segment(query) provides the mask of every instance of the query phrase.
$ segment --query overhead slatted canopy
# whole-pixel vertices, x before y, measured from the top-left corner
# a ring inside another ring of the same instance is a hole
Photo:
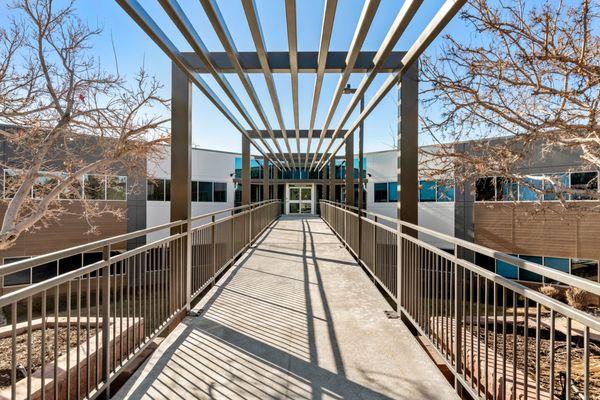
[[[323,0],[323,18],[320,25],[319,48],[314,51],[302,52],[298,50],[298,27],[302,25],[296,10],[297,0],[282,0],[285,4],[285,18],[281,21],[261,21],[254,0],[225,1],[220,4],[241,6],[256,50],[252,52],[239,52],[216,0],[198,0],[225,52],[210,52],[197,31],[177,0],[157,0],[192,49],[192,52],[181,52],[137,0],[115,0],[172,61],[244,137],[248,139],[261,155],[279,169],[302,168],[312,170],[322,170],[343,147],[345,141],[351,136],[391,89],[400,84],[402,75],[418,58],[431,42],[457,13],[466,0],[447,0],[413,44],[404,52],[393,52],[394,48],[418,10],[424,4],[423,0],[405,0],[377,52],[362,50],[380,4],[380,0],[365,0],[348,51],[329,51],[338,9],[343,2],[335,0]],[[300,126],[299,74],[311,74],[315,76],[307,127]],[[288,51],[270,52],[266,47],[263,26],[286,24]],[[343,92],[352,73],[365,74],[336,125],[332,125]],[[263,74],[269,97],[277,120],[270,121],[265,110],[265,99],[259,96],[248,74]],[[290,74],[292,105],[282,104],[273,76],[280,73]],[[387,78],[354,121],[349,124],[353,112],[379,74],[388,74]],[[329,102],[320,101],[324,74],[339,74],[333,96]],[[228,73],[237,76],[251,104],[246,105],[228,80]],[[282,110],[288,107],[293,111],[293,130],[285,126]],[[211,77],[227,99],[220,98],[204,79],[205,74]],[[325,106],[326,114],[323,126],[314,126],[319,108]],[[249,106],[254,109],[261,123],[252,118]],[[224,102],[230,102],[242,121]]]

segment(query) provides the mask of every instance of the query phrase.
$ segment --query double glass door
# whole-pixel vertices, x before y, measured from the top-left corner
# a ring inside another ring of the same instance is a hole
[[[313,189],[312,185],[307,185],[303,186],[297,185],[288,185],[288,214],[313,214],[313,197],[312,195]]]

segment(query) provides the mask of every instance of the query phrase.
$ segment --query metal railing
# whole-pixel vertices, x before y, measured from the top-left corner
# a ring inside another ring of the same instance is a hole
[[[463,257],[465,252],[479,253],[541,276],[555,283],[581,289],[597,299],[600,294],[600,284],[415,225],[363,210],[360,217],[356,208],[321,200],[321,216],[379,285],[399,306],[401,316],[414,327],[453,374],[457,391],[467,391],[473,398],[492,399],[600,399],[600,319],[595,316],[479,266]],[[448,244],[451,249],[442,249],[418,238],[430,237]],[[403,231],[398,238],[398,227]]]
[[[11,361],[2,363],[4,371],[0,371],[0,398],[78,399],[109,395],[111,382],[134,361],[137,356],[161,334],[179,322],[195,296],[203,292],[280,214],[279,201],[273,200],[220,211],[192,218],[188,221],[178,221],[114,237],[1,266],[0,278],[31,269],[33,276],[38,269],[47,267],[48,263],[56,263],[59,269],[54,276],[0,296],[0,307],[6,315],[8,324],[0,329],[0,338],[11,351],[3,356]],[[116,254],[113,249],[123,248],[129,240],[164,231],[165,237],[142,246]],[[102,259],[86,264],[84,254],[101,251]],[[81,263],[75,269],[64,260],[72,261],[77,256]],[[60,270],[70,265],[70,270]]]

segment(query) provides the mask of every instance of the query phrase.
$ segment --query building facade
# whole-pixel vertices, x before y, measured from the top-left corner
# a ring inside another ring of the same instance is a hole
[[[530,190],[494,177],[484,177],[469,185],[457,187],[451,179],[432,180],[423,178],[419,183],[418,225],[449,235],[457,237],[573,274],[598,281],[600,222],[600,201],[584,198],[569,198],[570,207],[566,209],[549,195],[540,204]],[[24,234],[14,247],[1,253],[4,263],[91,241],[170,222],[170,151],[166,149],[164,159],[147,161],[149,180],[140,184],[125,175],[120,177],[86,177],[81,185],[85,195],[87,186],[101,184],[105,186],[102,197],[93,201],[108,202],[125,210],[128,219],[116,222],[110,217],[99,218],[96,222],[100,234],[96,236],[85,235],[86,227],[79,220],[76,201],[69,205],[73,211],[56,226]],[[319,173],[300,170],[281,172],[269,166],[265,169],[261,158],[251,158],[251,202],[265,199],[263,173],[269,173],[269,198],[281,198],[284,213],[318,214],[319,199],[332,199],[342,203],[345,198],[345,159],[340,157],[335,160],[331,181],[327,169]],[[192,213],[196,216],[229,209],[241,204],[241,154],[237,153],[194,148],[192,152]],[[397,214],[397,154],[395,150],[368,153],[364,155],[365,206],[368,211],[395,218]],[[564,176],[565,184],[575,186],[598,179],[598,171],[583,171],[577,154],[557,154],[536,160],[524,168],[530,174],[548,174]],[[476,263],[503,276],[525,282],[542,283],[541,277],[477,254],[472,256]],[[36,271],[31,271],[30,275],[8,278],[2,286],[22,285],[36,280]],[[49,266],[60,272],[96,259],[98,255],[90,255],[89,260],[66,260],[63,266]],[[450,244],[428,237],[420,238],[448,251],[454,251]],[[167,231],[148,234],[145,242],[152,242],[166,235]],[[358,158],[354,162],[355,200],[358,195]],[[110,188],[115,182],[126,187],[122,194]],[[10,170],[4,170],[2,179],[10,179]],[[127,243],[127,247],[135,247],[145,243]]]

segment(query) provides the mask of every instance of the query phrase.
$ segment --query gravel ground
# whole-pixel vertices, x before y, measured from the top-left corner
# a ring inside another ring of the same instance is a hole
[[[0,339],[0,389],[11,386],[12,348],[12,336]],[[32,331],[31,344],[31,363],[32,373],[41,367],[41,359],[42,329]],[[17,365],[21,363],[27,370],[28,364],[28,346],[27,333],[17,335]],[[45,338],[46,343],[45,356],[46,365],[54,361],[54,344],[55,332],[54,328],[46,329]],[[67,327],[58,327],[58,357],[66,353],[67,343]],[[72,327],[70,331],[70,348],[75,348],[78,334],[77,330]],[[84,343],[87,337],[87,329],[81,328],[79,334],[81,342]],[[95,334],[94,330],[90,330],[90,338]]]
[[[573,338],[571,346],[571,364],[572,394],[571,399],[583,399],[584,377],[584,356],[583,345]],[[516,363],[519,370],[525,371],[525,348],[524,325],[518,323],[517,334],[513,336],[512,329],[507,325],[506,346],[506,359],[513,363],[513,344],[516,335]],[[563,337],[561,340],[554,339],[554,381],[556,398],[562,398],[563,386],[559,373],[566,370],[567,358],[567,344]],[[600,347],[590,341],[590,354],[589,358],[590,374],[589,387],[590,399],[600,400]],[[548,337],[549,333],[541,331],[542,338],[540,344],[540,379],[541,387],[547,391],[550,391],[550,383],[551,343]],[[528,351],[527,364],[529,378],[536,380],[536,363],[535,330],[530,328],[528,334],[529,338],[527,344]],[[496,334],[499,362],[501,364],[504,337],[500,332]],[[488,329],[488,346],[493,343],[494,333]],[[486,332],[482,327],[478,334],[483,342]],[[575,394],[577,390],[581,392],[581,396]]]

